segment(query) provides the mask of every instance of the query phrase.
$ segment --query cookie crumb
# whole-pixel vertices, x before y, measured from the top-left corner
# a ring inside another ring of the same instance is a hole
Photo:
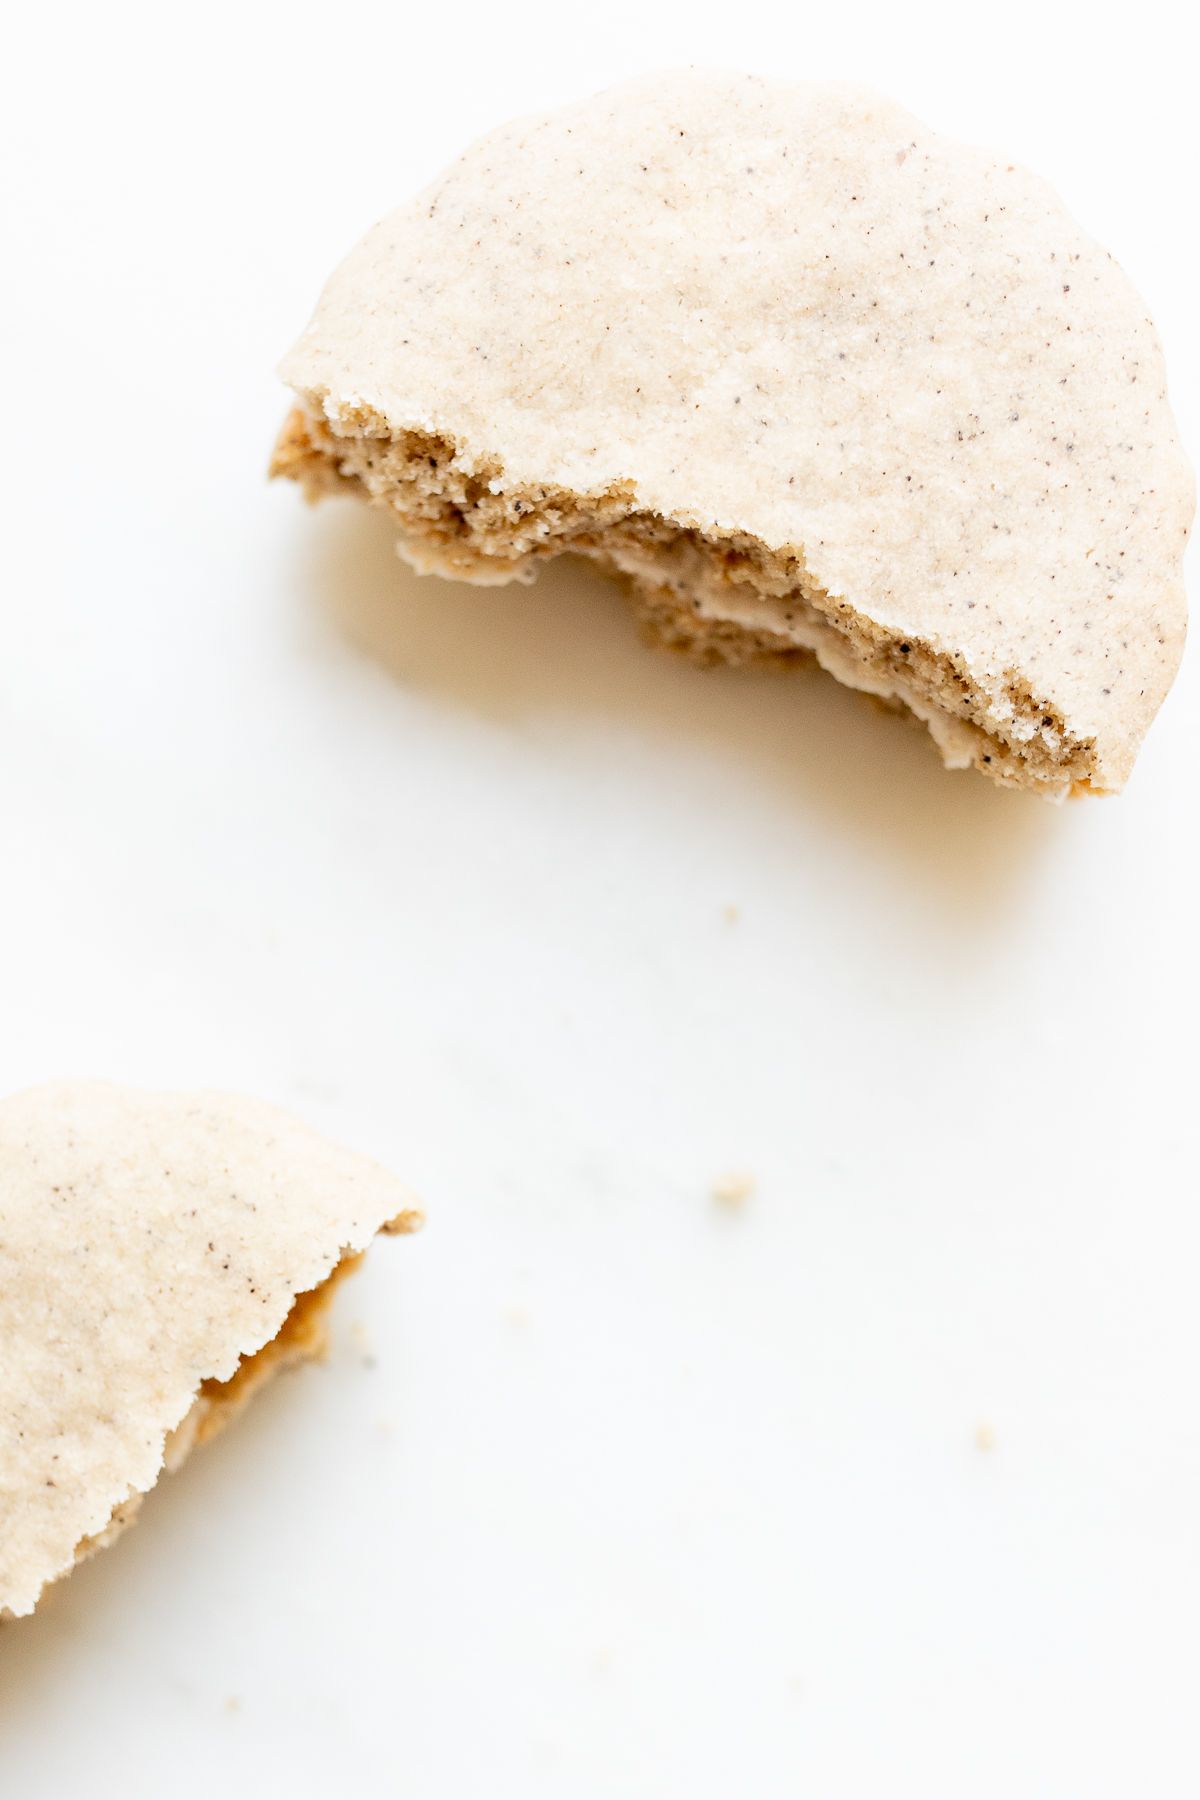
[[[979,1423],[976,1427],[974,1435],[975,1446],[978,1451],[985,1454],[989,1453],[995,1448],[995,1436],[993,1427],[985,1421]]]
[[[754,1176],[746,1171],[730,1171],[721,1176],[714,1182],[711,1190],[713,1199],[719,1204],[731,1210],[739,1209],[755,1194],[757,1182]]]
[[[722,919],[728,925],[733,925],[739,923],[741,915],[739,907],[734,904],[725,904],[722,909]]]

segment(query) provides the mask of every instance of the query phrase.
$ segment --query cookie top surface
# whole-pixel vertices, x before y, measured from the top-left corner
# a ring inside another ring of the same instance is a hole
[[[44,1584],[70,1567],[81,1539],[103,1530],[118,1503],[153,1486],[162,1465],[165,1435],[184,1419],[203,1380],[228,1380],[243,1354],[253,1354],[277,1334],[297,1294],[323,1283],[345,1250],[360,1250],[407,1202],[404,1188],[375,1163],[329,1144],[297,1121],[260,1103],[231,1095],[144,1093],[99,1083],[34,1088],[0,1103],[0,1610],[31,1611]]]
[[[1178,665],[1186,619],[1180,565],[1193,508],[1193,483],[1167,403],[1162,353],[1141,301],[1111,257],[1083,233],[1045,182],[1000,157],[939,137],[892,103],[864,89],[691,73],[645,79],[543,118],[517,121],[483,138],[420,197],[378,223],[335,273],[282,374],[311,406],[345,429],[428,431],[453,441],[465,466],[498,469],[503,486],[627,492],[632,505],[714,534],[743,533],[802,557],[812,582],[890,632],[919,639],[994,685],[1009,682],[1054,707],[1075,736],[1096,742],[1098,786],[1119,786]]]

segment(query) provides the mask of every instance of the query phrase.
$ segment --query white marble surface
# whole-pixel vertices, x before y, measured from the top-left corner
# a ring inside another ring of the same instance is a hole
[[[1003,23],[942,4],[787,19],[765,5],[609,9],[604,24],[540,6],[405,19],[397,7],[224,6],[193,14],[125,5],[23,16],[0,170],[6,201],[3,655],[0,659],[0,1088],[67,1073],[254,1090],[393,1164],[426,1198],[428,1232],[380,1246],[340,1301],[331,1363],[280,1382],[238,1427],[152,1497],[135,1532],[61,1588],[34,1620],[0,1629],[0,1793],[8,1797],[406,1794],[426,1800],[814,1795],[844,1800],[1195,1794],[1200,1433],[1195,1126],[1197,679],[1193,656],[1121,801],[1054,809],[942,770],[923,738],[821,678],[701,673],[640,648],[618,597],[588,572],[556,569],[532,590],[482,593],[415,579],[393,557],[387,524],[343,502],[310,513],[262,473],[282,401],[270,373],[333,259],[368,221],[494,118],[679,58],[876,80],[939,126],[1001,143],[1046,171],[1133,271],[1164,330],[1183,427],[1196,441],[1195,249],[1180,231],[1196,150],[1191,69],[1157,58],[1168,9],[1140,7],[1146,38],[1080,36],[1067,9],[1016,1]],[[758,1185],[739,1211],[713,1201],[713,1182],[744,1169]]]

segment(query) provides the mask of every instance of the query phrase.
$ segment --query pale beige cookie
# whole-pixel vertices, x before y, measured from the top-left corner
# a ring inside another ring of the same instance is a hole
[[[282,373],[299,397],[273,464],[314,494],[345,487],[389,508],[414,567],[483,583],[529,578],[541,558],[571,549],[624,577],[656,634],[707,657],[815,656],[842,681],[908,708],[928,725],[947,762],[1047,794],[1120,788],[1179,662],[1186,618],[1180,564],[1193,509],[1193,484],[1167,404],[1161,351],[1141,301],[1111,258],[1079,229],[1047,184],[1001,157],[946,140],[871,91],[692,73],[648,78],[547,117],[507,125],[479,142],[424,194],[377,225],[336,272]]]
[[[174,1470],[193,1447],[218,1431],[265,1379],[292,1361],[322,1353],[328,1298],[378,1230],[411,1230],[421,1217],[396,1179],[367,1159],[333,1146],[293,1119],[261,1103],[230,1095],[148,1093],[102,1084],[40,1086],[0,1103],[0,1615],[31,1613],[44,1587],[123,1530],[164,1467]]]

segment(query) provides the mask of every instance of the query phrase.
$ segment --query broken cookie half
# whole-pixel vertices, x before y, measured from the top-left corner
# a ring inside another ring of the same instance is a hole
[[[40,1086],[0,1103],[0,1616],[32,1612],[44,1587],[119,1535],[164,1468],[173,1470],[241,1408],[264,1381],[290,1363],[322,1353],[329,1298],[377,1232],[414,1230],[421,1217],[396,1179],[367,1159],[331,1145],[297,1121],[261,1103],[230,1095],[148,1093],[102,1084]]]
[[[654,635],[708,659],[815,658],[843,682],[907,709],[927,725],[947,762],[1047,795],[1120,789],[1179,662],[1186,618],[1180,565],[1193,510],[1193,483],[1167,403],[1162,355],[1142,302],[1112,259],[1077,226],[1048,185],[1006,159],[944,139],[872,91],[685,72],[640,81],[547,117],[518,121],[482,139],[421,196],[377,224],[337,271],[281,373],[298,395],[272,465],[315,495],[355,491],[387,508],[413,567],[484,584],[529,578],[546,556],[579,552],[623,579]]]

